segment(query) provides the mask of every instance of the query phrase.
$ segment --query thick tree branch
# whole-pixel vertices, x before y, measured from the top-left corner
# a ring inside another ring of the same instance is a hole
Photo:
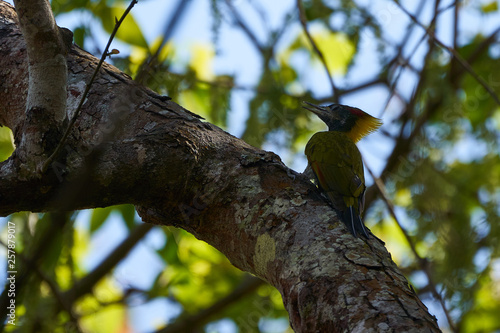
[[[17,152],[0,166],[0,216],[21,210],[42,211],[53,210],[60,207],[62,198],[72,197],[63,204],[68,209],[106,206],[121,203],[133,203],[145,222],[182,227],[223,252],[234,265],[269,282],[281,292],[295,332],[315,332],[360,331],[383,327],[397,331],[439,331],[435,320],[416,296],[382,244],[375,238],[353,238],[312,184],[302,177],[289,177],[290,172],[275,154],[257,149],[205,122],[175,103],[135,83],[112,66],[104,64],[91,91],[64,149],[65,154],[54,161],[47,173],[39,177],[21,177],[16,166],[20,163]],[[26,50],[16,25],[3,19],[12,15],[10,6],[0,1],[0,77],[0,117],[18,138],[24,130],[18,125],[24,118],[23,107],[27,97],[19,95],[16,86],[27,86]],[[74,46],[68,57],[68,90],[67,113],[71,115],[98,60]],[[86,186],[80,185],[83,174]],[[10,73],[2,69],[9,65]]]
[[[67,76],[66,55],[71,43],[65,44],[62,34],[55,21],[48,0],[38,0],[28,1],[14,0],[16,10],[20,18],[20,25],[27,47],[29,62],[29,74],[30,76],[27,103],[27,110],[34,108],[41,108],[52,115],[56,121],[63,121],[66,116],[66,90]]]
[[[456,333],[456,329],[453,321],[447,308],[444,300],[442,296],[438,291],[430,270],[429,267],[429,263],[427,259],[420,256],[413,240],[407,231],[400,222],[395,212],[394,205],[388,197],[384,183],[379,179],[365,163],[366,167],[374,181],[374,185],[379,193],[389,212],[403,234],[420,268],[426,275],[428,282],[428,286],[434,296],[439,302],[445,314],[451,329]]]
[[[58,155],[65,144],[68,136],[78,117],[84,104],[91,87],[106,57],[110,55],[109,49],[117,31],[128,14],[132,9],[137,2],[137,0],[132,0],[127,8],[119,20],[116,20],[115,25],[107,44],[90,80],[87,85],[81,97],[78,106],[73,114],[65,131],[62,137],[54,151],[50,156],[46,159],[41,167],[41,173],[45,173],[50,165]]]
[[[29,78],[28,93],[26,104],[25,130],[23,131],[19,148],[19,156],[25,163],[21,166],[28,172],[34,172],[42,161],[53,150],[55,142],[60,135],[66,115],[66,100],[67,68],[66,55],[71,45],[72,35],[68,30],[59,29],[53,16],[48,0],[37,0],[29,1],[15,0],[16,10],[20,18],[20,25],[27,47],[29,70]]]

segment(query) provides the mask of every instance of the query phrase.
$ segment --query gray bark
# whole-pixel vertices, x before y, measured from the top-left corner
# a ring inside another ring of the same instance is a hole
[[[24,162],[21,166],[27,174],[36,171],[52,151],[60,138],[66,117],[66,100],[67,67],[66,56],[70,45],[65,44],[62,33],[56,24],[48,0],[35,0],[29,1],[15,0],[16,10],[18,14],[21,30],[27,46],[29,80],[25,108],[24,126],[18,146],[25,155],[17,154]],[[31,144],[36,141],[40,144]]]

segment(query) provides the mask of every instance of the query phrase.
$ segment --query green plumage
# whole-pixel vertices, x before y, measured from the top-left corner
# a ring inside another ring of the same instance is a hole
[[[355,144],[344,132],[332,131],[315,133],[306,146],[305,153],[321,188],[329,198],[335,208],[342,212],[341,218],[351,232],[356,236],[357,232],[361,233],[369,237],[360,218],[363,208],[363,197],[365,189],[363,164],[360,152]]]
[[[330,200],[336,210],[340,212],[340,218],[356,238],[359,232],[368,238],[368,234],[361,219],[361,215],[363,211],[365,187],[363,165],[361,155],[355,143],[365,136],[375,131],[381,126],[382,122],[378,119],[357,108],[339,104],[331,104],[327,106],[319,106],[306,102],[304,108],[317,115],[328,127],[328,132],[319,132],[312,137],[306,146],[305,153],[309,162],[306,174],[312,169],[320,187]]]

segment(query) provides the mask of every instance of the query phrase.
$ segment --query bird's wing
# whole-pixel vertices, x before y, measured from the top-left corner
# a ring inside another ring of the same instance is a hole
[[[305,153],[322,189],[336,208],[342,211],[340,218],[350,231],[356,238],[358,233],[369,236],[360,217],[363,207],[363,196],[365,191],[363,165],[361,155],[354,142],[344,134],[339,132],[321,132],[315,134],[311,139],[306,146]]]
[[[306,146],[306,153],[309,162],[315,173],[322,188],[325,192],[334,191],[345,197],[359,198],[363,193],[365,188],[364,183],[364,174],[361,156],[355,144],[348,138],[341,133],[335,132],[319,132],[314,135]]]

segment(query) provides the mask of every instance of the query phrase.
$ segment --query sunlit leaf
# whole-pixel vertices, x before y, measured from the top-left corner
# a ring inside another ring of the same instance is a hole
[[[205,81],[209,81],[213,79],[214,75],[212,67],[212,64],[215,53],[211,45],[205,44],[195,44],[192,48],[192,57],[189,66],[193,69],[196,74],[197,78]]]
[[[118,305],[108,306],[93,314],[82,318],[81,323],[82,327],[90,332],[101,333],[117,333],[124,332],[125,327],[129,326],[127,313],[125,307],[117,304]]]
[[[486,3],[481,5],[481,9],[483,13],[489,13],[493,12],[498,11],[498,2],[496,1],[492,1],[488,3]]]
[[[98,230],[106,220],[114,208],[115,207],[107,207],[105,208],[97,208],[92,210],[92,213],[90,223],[90,232],[91,234]]]
[[[0,128],[0,161],[4,161],[5,160],[11,155],[15,148],[13,142],[13,138],[12,131],[8,128],[4,126]]]
[[[320,51],[327,64],[328,68],[333,74],[336,73],[341,74],[345,73],[350,62],[351,62],[356,50],[353,42],[349,40],[346,34],[339,32],[332,32],[320,25],[314,25],[311,29],[310,33],[314,42]],[[301,33],[290,46],[279,55],[281,61],[287,63],[294,51],[307,50],[308,53],[315,66],[323,66],[321,62],[318,54],[313,48],[309,40],[304,33]]]
[[[328,68],[333,72],[343,74],[347,69],[349,63],[354,55],[355,49],[352,43],[348,40],[344,34],[340,33],[334,33],[327,31],[320,31],[312,33],[312,36],[326,61]],[[317,55],[315,57],[317,62],[318,60]]]
[[[146,49],[148,48],[147,42],[143,35],[139,26],[133,17],[133,13],[129,13],[121,25],[116,35],[117,38],[129,44],[142,47]],[[107,5],[105,1],[102,1],[93,7],[94,14],[101,18],[101,21],[105,30],[109,33],[111,33],[115,27],[116,20],[122,16],[126,9],[124,6],[117,4],[111,7]]]
[[[130,205],[122,205],[116,206],[116,209],[121,213],[123,220],[125,223],[128,229],[131,230],[136,226],[135,219],[135,210],[134,206],[129,204]]]
[[[91,0],[55,0],[51,1],[52,10],[53,10],[55,15],[68,12],[79,9],[83,9],[87,7]]]
[[[463,322],[463,331],[473,333],[478,332],[493,332],[499,329],[500,325],[498,318],[498,310],[500,307],[500,300],[499,277],[492,274],[482,275],[479,282],[479,289],[471,307],[471,309],[465,316]]]
[[[82,48],[84,48],[85,44],[84,45],[85,38],[88,32],[86,27],[80,26],[73,30],[73,37],[74,43],[81,47]]]

